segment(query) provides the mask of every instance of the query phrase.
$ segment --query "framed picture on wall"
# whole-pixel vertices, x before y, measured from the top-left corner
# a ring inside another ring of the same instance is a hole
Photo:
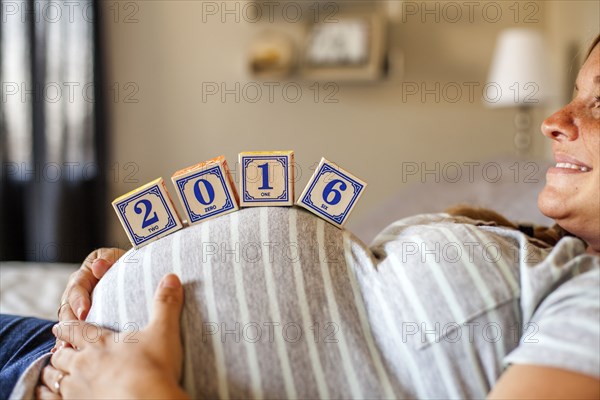
[[[324,22],[313,24],[309,27],[300,62],[300,72],[303,78],[310,80],[347,81],[373,81],[383,77],[385,54],[385,23],[383,18],[375,12],[370,14],[352,14],[336,16],[338,22],[332,23]]]

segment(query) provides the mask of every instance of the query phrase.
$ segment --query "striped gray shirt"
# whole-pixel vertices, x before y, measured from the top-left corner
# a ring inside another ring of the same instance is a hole
[[[443,214],[417,216],[393,223],[380,234],[369,249],[348,231],[341,230],[296,207],[292,208],[250,208],[185,229],[122,257],[100,282],[93,296],[93,306],[88,320],[122,331],[123,340],[147,323],[156,286],[165,272],[176,272],[184,283],[186,299],[182,319],[185,352],[183,386],[193,397],[230,398],[484,398],[509,363],[524,363],[552,366],[599,377],[600,258],[584,254],[584,242],[566,237],[550,250],[517,231]]]

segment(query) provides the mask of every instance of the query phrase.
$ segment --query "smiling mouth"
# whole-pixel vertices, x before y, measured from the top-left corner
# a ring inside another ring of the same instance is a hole
[[[578,165],[571,163],[562,162],[558,162],[555,167],[557,168],[573,170],[581,172],[587,172],[591,171],[591,168],[584,166]]]

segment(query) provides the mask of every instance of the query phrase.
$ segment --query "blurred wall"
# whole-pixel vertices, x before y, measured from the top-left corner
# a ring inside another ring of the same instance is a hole
[[[323,155],[340,164],[369,183],[366,193],[354,212],[349,225],[364,218],[385,199],[402,188],[420,179],[420,174],[406,178],[403,162],[416,162],[435,169],[435,163],[482,161],[513,155],[513,109],[486,109],[481,97],[498,32],[510,26],[526,26],[543,30],[551,41],[553,61],[559,65],[556,75],[564,76],[567,68],[566,47],[573,42],[580,44],[598,33],[598,1],[554,1],[520,2],[517,10],[512,2],[477,2],[470,16],[465,2],[453,2],[463,10],[460,18],[443,2],[398,2],[390,7],[394,21],[390,28],[390,47],[395,55],[404,55],[404,65],[394,67],[391,80],[370,84],[340,84],[332,104],[323,99],[330,91],[321,83],[294,81],[301,85],[302,95],[297,102],[287,101],[281,87],[276,87],[270,102],[267,85],[248,74],[248,49],[254,37],[265,30],[278,30],[298,38],[305,25],[301,23],[289,23],[279,18],[252,23],[232,15],[206,15],[206,2],[223,8],[224,2],[174,1],[103,2],[109,89],[112,96],[110,126],[112,150],[111,194],[113,198],[161,175],[170,182],[171,173],[183,167],[222,154],[234,165],[240,150],[293,149],[302,171],[296,190],[301,191],[312,173],[310,169]],[[242,86],[253,81],[264,89],[262,99],[252,104],[241,92],[239,103],[233,95],[203,97],[203,85],[214,83],[234,89],[237,81]],[[537,110],[534,117],[534,140],[530,157],[548,157],[548,150],[538,129],[545,111]],[[112,221],[112,237],[120,244],[127,241],[115,215]],[[407,96],[407,82],[431,89],[435,92]],[[443,91],[449,84],[465,88],[461,95]],[[470,99],[468,83],[479,83]]]

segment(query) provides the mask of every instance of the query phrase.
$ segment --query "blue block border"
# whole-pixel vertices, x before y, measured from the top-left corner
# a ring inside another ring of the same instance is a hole
[[[242,156],[241,161],[242,168],[241,175],[241,188],[243,201],[247,203],[258,203],[277,202],[286,203],[290,201],[289,188],[289,161],[290,157],[286,156]],[[246,183],[245,174],[246,168],[253,160],[274,160],[282,164],[284,168],[284,174],[285,186],[282,195],[273,199],[255,198],[248,194],[246,190]]]
[[[183,201],[186,212],[189,218],[189,223],[194,223],[213,216],[219,214],[226,212],[235,208],[229,191],[226,186],[225,179],[219,166],[216,166],[209,169],[201,171],[192,175],[176,180],[176,187]],[[223,207],[203,215],[194,214],[190,207],[187,198],[184,194],[184,186],[191,180],[208,174],[217,176],[226,195],[226,200]]]
[[[124,221],[127,230],[133,240],[135,245],[137,246],[146,242],[177,226],[176,221],[158,185],[153,185],[153,186],[134,196],[117,203],[116,206]],[[155,232],[148,236],[142,237],[136,234],[133,230],[125,213],[126,207],[132,202],[137,200],[147,194],[156,194],[160,199],[167,213],[168,217],[167,225],[162,229]]]
[[[304,196],[301,200],[301,203],[305,205],[312,210],[326,218],[335,222],[341,225],[346,218],[353,205],[357,200],[365,186],[349,176],[334,168],[327,163],[324,163],[316,174]],[[313,204],[310,199],[310,195],[314,187],[321,177],[327,172],[331,172],[350,181],[355,190],[355,194],[342,214],[336,217],[335,217]]]

